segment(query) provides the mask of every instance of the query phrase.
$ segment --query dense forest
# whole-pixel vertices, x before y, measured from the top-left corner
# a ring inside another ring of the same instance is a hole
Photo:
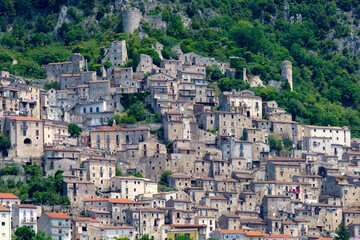
[[[239,58],[231,64],[237,71],[235,79],[225,79],[216,68],[207,70],[212,71],[211,78],[217,81],[221,90],[250,88],[241,79],[243,66],[247,68],[249,74],[258,75],[266,84],[271,80],[280,80],[281,61],[288,60],[293,61],[293,70],[294,92],[285,87],[280,91],[268,86],[253,90],[265,100],[275,100],[292,114],[294,120],[307,124],[345,126],[350,126],[354,137],[360,137],[360,88],[359,84],[360,20],[360,0],[340,0],[334,1],[314,0],[160,0],[146,13],[152,15],[161,14],[163,20],[168,22],[167,30],[151,29],[147,23],[142,23],[142,31],[147,35],[140,40],[136,34],[123,34],[121,11],[115,7],[121,1],[107,0],[32,0],[0,0],[0,69],[7,70],[14,74],[32,78],[45,78],[45,72],[41,66],[50,62],[64,61],[72,52],[79,52],[85,56],[91,70],[98,70],[103,53],[103,48],[109,46],[112,40],[127,40],[128,54],[130,59],[126,65],[136,67],[139,61],[139,53],[145,53],[153,57],[155,64],[159,64],[160,60],[158,53],[152,48],[157,41],[164,45],[162,52],[163,58],[170,59],[178,57],[170,48],[180,43],[183,52],[194,52],[206,56],[212,56],[219,60],[227,61],[232,55]],[[66,21],[60,26],[56,27],[60,10],[63,5],[68,7]],[[146,1],[125,1],[145,12]],[[104,63],[105,67],[109,67],[109,63]],[[14,58],[18,64],[13,63]]]

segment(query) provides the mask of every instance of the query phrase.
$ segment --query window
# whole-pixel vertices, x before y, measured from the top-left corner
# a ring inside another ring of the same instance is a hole
[[[96,107],[96,112],[99,112],[99,107]],[[116,103],[115,102],[115,104],[116,104]],[[115,105],[115,107],[116,107],[116,106]]]
[[[86,108],[83,108],[83,113],[86,113]]]
[[[39,136],[39,130],[36,130],[36,136]]]
[[[2,226],[5,226],[5,222],[2,222]]]
[[[94,112],[93,111],[93,108],[91,106],[90,108],[90,113]]]
[[[26,136],[26,130],[23,130],[23,136]]]

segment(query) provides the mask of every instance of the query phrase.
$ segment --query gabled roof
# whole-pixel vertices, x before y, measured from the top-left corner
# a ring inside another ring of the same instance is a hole
[[[51,218],[62,219],[71,219],[72,217],[64,213],[58,213],[44,212],[44,214],[45,214]]]
[[[11,193],[0,193],[0,199],[18,199],[20,198],[15,195]]]

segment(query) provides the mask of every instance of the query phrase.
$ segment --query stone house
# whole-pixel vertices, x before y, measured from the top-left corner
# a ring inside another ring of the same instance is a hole
[[[104,49],[104,57],[101,61],[102,65],[105,61],[109,61],[112,65],[125,65],[127,60],[128,60],[126,45],[126,41],[124,40],[120,41],[113,41],[109,47]]]
[[[103,149],[107,150],[111,152],[115,152],[119,149],[123,148],[127,145],[137,145],[141,142],[148,141],[150,136],[150,132],[149,128],[136,128],[116,127],[102,126],[97,129],[90,132],[91,144],[91,148]]]
[[[310,210],[310,216],[312,217],[306,217],[306,219],[310,220],[309,226],[312,227],[316,227],[320,228],[320,233],[321,231],[330,232],[335,231],[335,230],[341,222],[342,220],[342,208],[339,206],[325,204],[315,203],[313,204],[304,204],[304,208]]]
[[[119,193],[119,198],[126,199],[134,200],[137,199],[140,194],[146,197],[152,196],[152,194],[156,194],[157,192],[157,183],[143,178],[140,178],[132,176],[125,176],[121,177],[117,176],[115,176],[111,178],[110,183],[110,191],[117,192]]]
[[[282,181],[286,181],[290,179],[292,179],[293,176],[301,174],[301,170],[300,163],[288,162],[268,162],[266,166],[266,171],[267,179],[269,180]]]
[[[227,213],[229,214],[223,214],[219,217],[218,222],[218,228],[221,229],[225,229],[234,230],[239,229],[240,223],[240,218],[238,215],[231,213]]]
[[[79,218],[72,219],[72,239],[80,240],[85,239],[91,239],[89,238],[93,236],[89,234],[90,232],[90,227],[98,227],[100,226],[100,222],[97,220],[92,218],[86,217],[77,217]]]
[[[359,191],[357,189],[358,185],[348,183],[348,177],[340,175],[327,175],[323,182],[323,185],[321,189],[321,193],[324,195],[336,196],[341,198],[341,206],[345,209],[358,208],[360,205],[360,200],[359,202],[360,195]]]
[[[85,199],[94,198],[96,198],[96,187],[94,183],[90,181],[67,180],[64,180],[63,187],[63,189],[64,195],[68,196],[71,206],[75,208],[79,208],[79,209],[83,208],[84,202]]]
[[[166,155],[167,154],[161,153],[163,154],[156,154],[151,157],[145,157],[141,158],[137,164],[136,162],[136,169],[146,178],[150,179],[150,180],[158,182],[160,179],[162,172],[170,168],[170,165],[169,160]]]
[[[44,120],[43,124],[44,130],[44,145],[47,146],[53,146],[62,145],[66,143],[68,143],[69,134],[68,129],[68,123],[66,122],[58,121]]]
[[[183,174],[172,174],[167,176],[169,186],[180,190],[191,186],[191,179],[190,177]]]
[[[285,218],[291,209],[290,197],[285,195],[265,195],[263,201],[261,208],[261,215],[264,217],[268,217]]]
[[[360,224],[360,210],[343,209],[342,212],[342,218],[343,222],[347,225],[352,224]]]
[[[153,68],[157,68],[157,66],[153,64],[153,59],[148,55],[144,54],[140,54],[140,60],[136,69],[136,72],[140,72],[145,74],[147,73],[151,73]]]
[[[160,239],[161,235],[161,227],[165,222],[165,212],[161,210],[153,208],[130,208],[127,212],[127,222],[132,226],[134,226],[135,230],[135,234],[136,238],[137,238],[143,235],[148,234],[150,238]]]
[[[43,121],[39,119],[30,117],[22,117],[10,116],[5,119],[4,131],[4,135],[9,138],[13,146],[10,148],[9,153],[10,156],[21,158],[38,158],[42,156],[43,152],[44,139],[43,130]]]
[[[168,215],[169,223],[172,224],[177,224],[181,225],[190,224],[194,224],[194,218],[195,212],[191,210],[182,210],[174,208],[173,208],[169,210]]]
[[[61,77],[62,74],[70,74],[68,73],[75,74],[80,74],[83,68],[85,63],[84,58],[80,55],[81,57],[76,61],[63,62],[55,63],[50,63],[47,65],[45,65],[46,70],[47,78],[50,82],[59,81]]]
[[[112,159],[100,158],[91,158],[83,162],[85,168],[87,172],[87,180],[94,183],[95,186],[100,190],[108,190],[110,187],[110,181],[113,176],[115,176],[115,172],[116,160]]]
[[[220,107],[223,111],[227,111],[236,112],[251,118],[254,119],[262,119],[262,98],[258,96],[255,96],[253,92],[249,90],[245,90],[239,91],[234,90],[231,92],[224,92],[219,95],[219,103]]]

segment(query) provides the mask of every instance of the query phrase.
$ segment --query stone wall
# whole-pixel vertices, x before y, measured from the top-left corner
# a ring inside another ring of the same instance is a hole
[[[128,9],[123,9],[122,11],[123,29],[125,33],[133,33],[134,31],[135,30],[139,28],[142,17],[142,14],[139,9],[135,8],[130,8]]]

